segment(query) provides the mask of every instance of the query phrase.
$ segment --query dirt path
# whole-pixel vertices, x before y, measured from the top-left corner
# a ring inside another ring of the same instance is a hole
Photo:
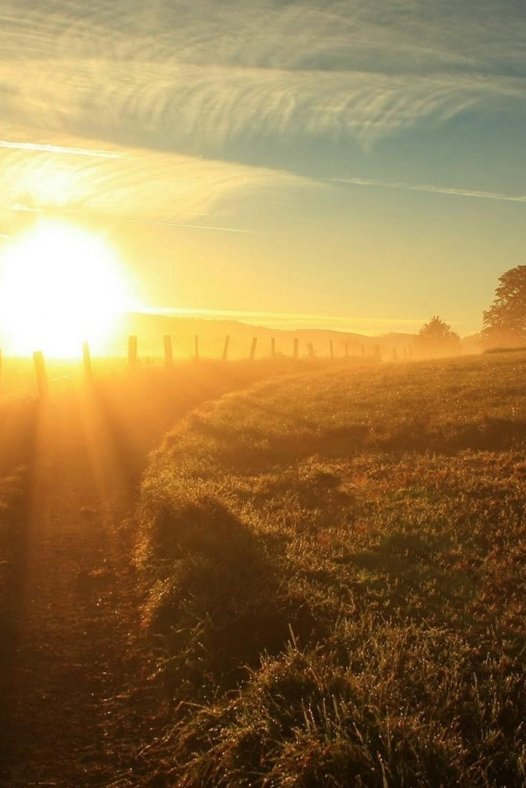
[[[141,765],[137,748],[149,719],[129,698],[130,687],[136,684],[141,666],[133,647],[138,602],[134,570],[130,557],[134,529],[125,520],[136,499],[137,485],[149,451],[173,422],[198,403],[247,382],[243,378],[227,380],[218,372],[215,378],[197,377],[177,386],[147,382],[120,390],[103,389],[90,394],[69,392],[41,407],[35,425],[34,446],[28,480],[28,500],[24,549],[17,566],[17,600],[12,644],[1,668],[4,692],[0,752],[0,785],[123,786],[138,784]]]

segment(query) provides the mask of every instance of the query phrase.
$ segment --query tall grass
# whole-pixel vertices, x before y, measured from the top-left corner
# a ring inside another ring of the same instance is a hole
[[[364,370],[324,370],[263,383],[191,414],[152,457],[143,485],[137,555],[146,591],[142,623],[152,645],[151,670],[167,709],[163,736],[149,744],[153,764],[170,783],[184,786],[497,785],[517,786],[526,783],[526,594],[526,426],[525,354],[515,354]]]

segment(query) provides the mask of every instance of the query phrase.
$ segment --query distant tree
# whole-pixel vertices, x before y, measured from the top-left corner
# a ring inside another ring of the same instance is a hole
[[[483,328],[481,336],[485,345],[526,345],[526,265],[521,265],[507,271],[499,278],[493,303],[490,308],[483,313]]]
[[[415,349],[419,354],[432,356],[439,355],[452,355],[456,353],[460,350],[460,337],[451,329],[450,325],[437,316],[433,316],[432,319],[421,328],[414,342]]]

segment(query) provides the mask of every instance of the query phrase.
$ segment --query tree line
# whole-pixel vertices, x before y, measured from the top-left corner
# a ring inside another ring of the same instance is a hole
[[[483,312],[483,327],[478,337],[481,346],[485,348],[498,347],[526,347],[526,265],[520,265],[507,271],[499,278],[493,302],[489,308]],[[461,341],[459,335],[450,328],[452,327],[438,316],[434,317],[420,329],[415,341],[415,348],[426,354],[452,354],[459,352]]]

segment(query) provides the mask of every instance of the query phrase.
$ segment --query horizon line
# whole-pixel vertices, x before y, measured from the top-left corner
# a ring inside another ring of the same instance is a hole
[[[130,311],[136,314],[156,315],[176,318],[221,319],[226,320],[231,319],[265,328],[293,331],[331,331],[341,333],[354,333],[366,336],[382,336],[388,333],[403,333],[414,334],[427,322],[429,318],[391,318],[353,317],[338,315],[325,315],[313,313],[278,312],[250,310],[237,310],[203,309],[172,307],[142,307]],[[477,333],[478,329],[469,329],[461,334],[467,336]],[[265,321],[266,325],[261,323],[254,321]],[[304,325],[297,325],[300,320]],[[306,320],[311,323],[306,325]]]

